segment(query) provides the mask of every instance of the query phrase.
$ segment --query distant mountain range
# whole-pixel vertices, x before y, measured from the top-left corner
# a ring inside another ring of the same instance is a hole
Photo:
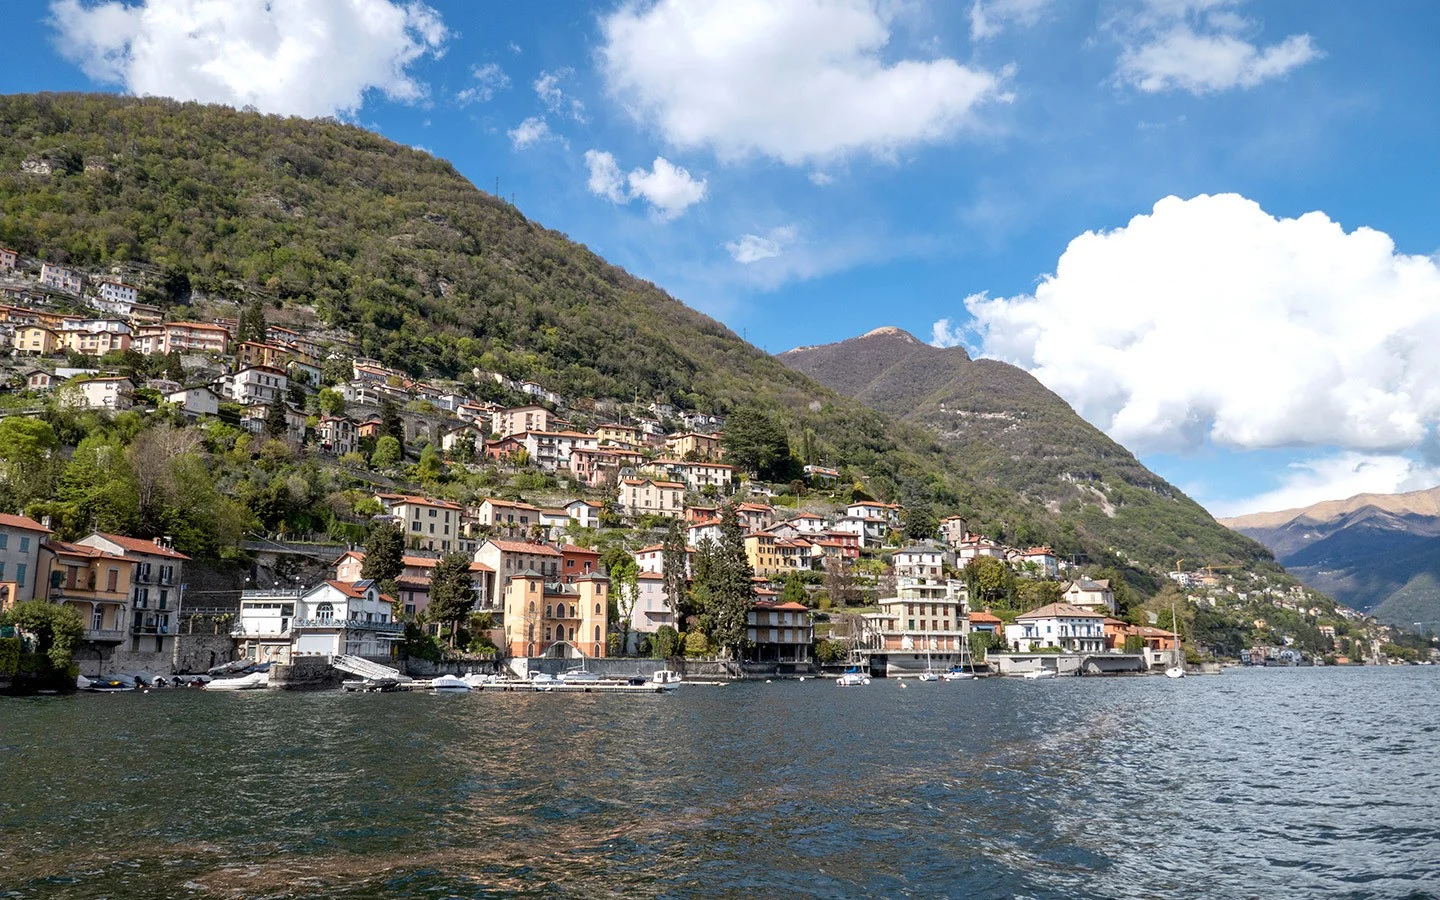
[[[1312,588],[1329,593],[1342,603],[1372,613],[1385,622],[1409,627],[1418,622],[1440,628],[1440,488],[1399,494],[1362,494],[1343,500],[1321,502],[1309,507],[1223,519],[1221,523],[1268,546],[1292,574]]]
[[[885,327],[839,343],[798,348],[777,355],[782,362],[831,388],[901,420],[926,427],[965,467],[964,474],[978,487],[1025,499],[1009,521],[976,521],[977,530],[994,529],[1023,542],[1023,522],[1028,510],[1060,520],[1063,528],[1088,544],[1110,547],[1121,558],[1140,558],[1158,566],[1172,566],[1176,557],[1216,559],[1240,557],[1256,568],[1275,567],[1263,548],[1221,527],[1203,508],[1141,464],[1131,453],[1084,420],[1062,399],[1022,369],[996,360],[971,359],[963,348],[934,348],[899,328]]]

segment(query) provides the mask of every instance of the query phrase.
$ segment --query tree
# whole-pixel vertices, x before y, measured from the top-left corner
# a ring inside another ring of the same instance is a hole
[[[935,537],[938,526],[938,522],[931,506],[927,503],[918,503],[914,505],[907,503],[905,525],[905,536],[913,540],[923,540]]]
[[[442,557],[432,572],[428,613],[433,621],[449,624],[450,645],[454,648],[460,621],[468,617],[474,606],[476,596],[469,569],[471,557],[463,552],[453,552]]]
[[[268,328],[262,303],[258,298],[254,298],[242,306],[237,323],[236,338],[237,344],[243,342],[265,342],[268,335]]]
[[[756,405],[745,405],[735,409],[727,418],[722,442],[728,461],[755,474],[759,479],[775,482],[790,481],[799,468],[791,455],[785,427],[775,414]]]
[[[402,457],[404,453],[405,436],[403,422],[397,407],[388,397],[382,397],[379,412],[380,423],[379,434],[383,436],[389,436],[396,441]]]
[[[1051,604],[1060,602],[1064,599],[1063,586],[1058,581],[1044,580],[1026,580],[1018,583],[1017,591],[1021,608],[1027,611],[1036,609]]]
[[[421,451],[419,462],[415,469],[417,479],[428,485],[433,485],[443,479],[445,474],[445,464],[434,444],[426,444]]]
[[[842,607],[858,605],[860,598],[860,592],[852,569],[844,560],[834,557],[827,557],[824,564],[825,575],[824,580],[826,594],[835,605]]]
[[[652,658],[665,659],[680,655],[681,643],[680,633],[672,625],[664,624],[658,628],[651,643]]]
[[[673,621],[680,622],[682,613],[686,604],[686,577],[689,566],[689,558],[682,523],[677,519],[671,519],[662,548],[662,587],[667,607],[670,611]]]
[[[365,545],[365,555],[361,569],[361,577],[384,584],[398,579],[404,568],[404,531],[398,523],[387,521],[380,521],[371,524]]]
[[[632,614],[639,601],[638,567],[633,559],[626,559],[608,572],[611,583],[611,600],[615,604],[617,633],[619,638],[619,648],[621,653],[628,653]]]
[[[277,396],[271,402],[267,410],[263,426],[263,433],[269,438],[282,440],[286,438],[288,430],[288,425],[285,401]]]
[[[781,601],[787,603],[799,603],[806,606],[810,605],[809,595],[805,588],[805,584],[798,572],[790,572],[784,580]]]
[[[745,648],[749,614],[754,605],[755,597],[753,579],[754,573],[745,551],[743,533],[733,504],[726,504],[722,511],[721,538],[716,553],[715,564],[711,573],[712,635],[722,651],[734,659],[742,659]]]
[[[54,669],[63,671],[70,666],[74,650],[83,636],[84,624],[79,613],[73,607],[49,603],[41,599],[18,603],[0,616],[0,624],[12,624],[20,631],[33,635],[36,643],[36,652],[45,655]]]
[[[375,450],[371,457],[370,463],[374,468],[381,469],[392,467],[400,461],[402,454],[401,446],[395,438],[389,435],[384,435],[377,441]]]
[[[982,608],[994,605],[1009,605],[1015,594],[1015,577],[1013,571],[1003,562],[992,557],[976,557],[968,562],[960,574],[965,582],[969,593],[969,601],[972,608]]]
[[[60,442],[51,425],[41,420],[12,415],[0,421],[0,496],[3,500],[3,508],[10,510],[21,508],[32,500],[49,497],[59,462]]]
[[[164,374],[166,378],[178,383],[183,384],[185,380],[185,373],[182,362],[181,354],[177,351],[171,351],[165,358],[165,367]]]

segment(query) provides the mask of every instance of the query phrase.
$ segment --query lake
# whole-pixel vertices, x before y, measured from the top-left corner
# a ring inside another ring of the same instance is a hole
[[[0,897],[482,897],[518,895],[1101,897],[1424,897],[1440,893],[1440,667],[1230,670],[1213,677],[1014,680],[928,684],[882,680],[852,690],[817,681],[684,687],[670,695],[235,693],[187,691],[0,700]]]

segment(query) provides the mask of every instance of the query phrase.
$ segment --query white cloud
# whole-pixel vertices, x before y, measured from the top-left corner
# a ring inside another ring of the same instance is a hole
[[[601,70],[609,91],[640,121],[653,124],[668,143],[685,149],[708,148],[727,160],[759,155],[798,165],[853,153],[887,155],[901,146],[944,140],[972,119],[977,105],[1001,98],[1002,75],[965,66],[952,59],[903,59],[889,64],[881,57],[891,38],[890,21],[895,4],[878,0],[646,0],[627,4],[602,20]]]
[[[808,178],[811,183],[820,186],[827,186],[833,183],[834,179],[830,174],[818,170],[810,173]]]
[[[1336,455],[1303,460],[1291,464],[1278,487],[1254,497],[1207,503],[1207,508],[1216,516],[1233,516],[1256,512],[1270,512],[1302,508],[1323,501],[1345,499],[1363,493],[1385,494],[1427,489],[1440,483],[1440,470],[1403,456],[1344,452]]]
[[[960,326],[953,324],[949,318],[943,318],[933,323],[931,344],[936,347],[947,348],[958,346],[962,346],[966,343],[964,337],[964,329]]]
[[[553,136],[548,124],[543,117],[527,117],[517,127],[507,132],[515,149],[524,149],[537,142]]]
[[[510,79],[498,64],[493,62],[472,68],[472,76],[476,79],[476,84],[459,92],[455,97],[461,104],[491,101],[496,93],[509,88]]]
[[[707,182],[703,179],[697,180],[692,178],[686,169],[676,166],[662,157],[657,157],[649,171],[641,167],[631,171],[627,179],[632,196],[645,200],[660,219],[668,221],[679,216],[690,206],[703,200],[707,192]]]
[[[793,226],[783,226],[772,229],[764,235],[748,233],[731,242],[726,242],[725,247],[735,261],[743,265],[747,265],[779,256],[797,237],[797,229]]]
[[[1273,217],[1245,197],[1230,194],[1183,199],[1167,197],[1120,229],[1077,236],[1033,294],[993,299],[981,293],[966,299],[984,354],[1018,363],[1074,405],[1084,417],[1136,452],[1194,449],[1207,440],[1236,449],[1323,445],[1367,453],[1397,453],[1419,446],[1440,415],[1440,268],[1430,256],[1398,254],[1390,237],[1367,227],[1348,232],[1319,211],[1291,219]]]
[[[592,193],[610,200],[614,203],[622,204],[628,201],[624,177],[613,155],[607,152],[592,149],[586,151],[584,157],[589,172],[588,187]]]
[[[707,180],[695,180],[687,170],[674,164],[662,157],[657,157],[650,169],[639,167],[623,176],[614,155],[607,152],[590,149],[584,155],[588,173],[587,188],[594,194],[618,204],[628,203],[631,199],[640,199],[648,203],[656,217],[662,221],[669,221],[679,216],[692,205],[704,199],[707,193]]]
[[[566,94],[559,85],[573,74],[573,70],[567,67],[553,72],[543,71],[532,85],[537,96],[549,111],[556,114],[567,115],[579,122],[585,123],[584,106],[581,101]]]
[[[987,40],[998,35],[1009,25],[1029,27],[1037,23],[1045,9],[1053,0],[975,0],[968,13],[972,39],[976,41]]]
[[[1323,55],[1308,34],[1295,34],[1262,49],[1246,37],[1259,29],[1258,24],[1233,10],[1242,0],[1148,0],[1132,18],[1114,23],[1126,45],[1118,64],[1116,79],[1148,93],[1181,90],[1200,95],[1238,88],[1250,88],[1283,75]]]
[[[381,0],[148,0],[138,5],[57,0],[49,7],[60,51],[97,81],[122,85],[129,93],[255,107],[264,111],[313,117],[357,111],[372,88],[397,101],[412,102],[423,98],[427,90],[408,71],[421,57],[442,55],[448,34],[440,14],[422,3]]]

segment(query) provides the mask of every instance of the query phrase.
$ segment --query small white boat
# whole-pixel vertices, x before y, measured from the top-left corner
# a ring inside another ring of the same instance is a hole
[[[599,674],[591,672],[582,667],[569,670],[563,673],[556,678],[558,681],[569,684],[591,684],[598,683],[601,679]]]
[[[679,684],[682,680],[682,676],[677,672],[673,670],[661,669],[652,674],[649,679],[649,683],[659,685],[672,685]]]
[[[465,679],[452,675],[446,674],[433,678],[431,682],[432,689],[438,693],[467,693],[471,690],[471,686]]]
[[[1035,680],[1056,677],[1056,671],[1043,668],[1023,673],[1022,678],[1029,680]]]
[[[975,677],[973,673],[962,670],[957,667],[953,667],[940,676],[944,681],[948,682],[973,679]]]
[[[867,675],[855,667],[851,667],[837,679],[837,686],[858,686],[869,685],[871,680]]]
[[[923,682],[937,682],[941,680],[940,676],[932,671],[928,671],[921,673],[916,680]]]
[[[502,680],[499,676],[492,674],[469,673],[461,678],[471,688],[481,687],[488,685],[500,683]]]
[[[1173,666],[1164,671],[1167,678],[1183,678],[1187,674],[1182,666]]]
[[[233,691],[263,689],[268,685],[269,676],[268,672],[254,672],[238,677],[213,679],[205,684],[204,689],[208,691]]]

